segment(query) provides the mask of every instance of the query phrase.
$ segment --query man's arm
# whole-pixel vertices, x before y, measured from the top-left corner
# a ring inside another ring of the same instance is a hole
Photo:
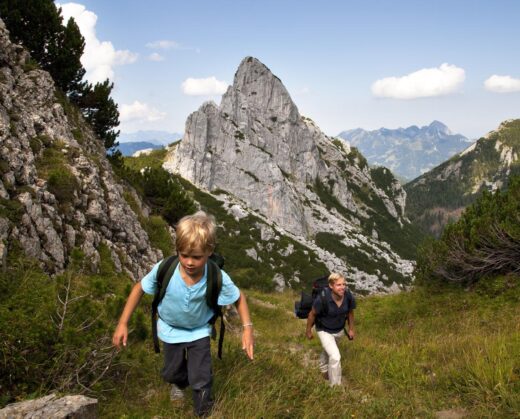
[[[347,319],[348,325],[348,333],[347,333],[349,340],[353,340],[355,336],[354,325],[354,310],[350,310],[348,313]]]
[[[235,303],[240,319],[241,319],[243,332],[242,333],[242,348],[246,353],[248,357],[252,360],[254,353],[254,346],[253,325],[251,321],[250,315],[245,295],[240,290],[240,297]]]
[[[306,335],[308,339],[312,339],[313,337],[312,328],[315,323],[316,316],[316,312],[314,308],[313,306],[310,312],[307,319],[306,334]]]
[[[136,284],[135,284],[128,298],[115,331],[113,336],[112,343],[119,349],[121,345],[126,346],[127,342],[128,334],[128,323],[135,309],[139,303],[144,293],[140,281]]]

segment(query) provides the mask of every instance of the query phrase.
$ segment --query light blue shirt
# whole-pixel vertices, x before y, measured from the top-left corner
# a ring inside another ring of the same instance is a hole
[[[199,282],[191,286],[187,286],[181,277],[178,264],[166,290],[164,297],[158,306],[158,312],[159,316],[157,326],[159,340],[168,343],[174,343],[191,342],[211,335],[211,327],[207,322],[215,315],[206,303],[207,265],[205,268],[204,275]],[[235,303],[240,298],[240,292],[238,288],[232,281],[227,273],[222,270],[222,287],[218,299],[218,305],[227,305]],[[145,293],[154,295],[157,285],[157,274],[160,263],[159,261],[141,281],[142,288]]]

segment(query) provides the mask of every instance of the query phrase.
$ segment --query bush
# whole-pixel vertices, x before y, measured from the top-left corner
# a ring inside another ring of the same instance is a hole
[[[459,282],[464,284],[473,283],[490,275],[502,275],[520,272],[520,264],[518,257],[520,250],[520,177],[511,177],[507,192],[498,191],[494,193],[485,192],[474,204],[467,208],[461,217],[457,222],[447,226],[440,240],[431,240],[425,243],[420,250],[417,271],[418,277],[425,280],[434,277],[447,281]]]
[[[61,204],[67,204],[73,201],[75,192],[79,190],[78,182],[76,178],[69,169],[64,166],[50,171],[47,185],[49,192],[51,192]]]

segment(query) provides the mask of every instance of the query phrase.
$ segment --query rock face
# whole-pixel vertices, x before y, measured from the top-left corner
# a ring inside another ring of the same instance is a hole
[[[438,121],[433,121],[430,125],[421,127],[413,126],[407,128],[389,129],[383,128],[369,132],[360,128],[341,132],[338,136],[346,140],[352,146],[357,147],[371,165],[384,166],[388,168],[399,177],[410,180],[419,176],[468,147],[472,141],[461,135],[451,133],[447,126]]]
[[[79,114],[55,92],[54,83],[49,74],[30,67],[28,53],[21,47],[10,42],[8,32],[0,19],[0,244],[0,261],[5,261],[8,243],[18,243],[27,255],[36,258],[49,273],[61,272],[66,266],[73,249],[80,249],[92,262],[94,269],[99,261],[99,247],[103,244],[109,248],[116,268],[126,271],[135,279],[143,275],[161,255],[160,251],[152,249],[147,234],[142,228],[136,216],[124,199],[125,189],[117,183],[100,141],[96,139]]]
[[[234,77],[234,82],[223,96],[220,107],[210,101],[188,117],[184,137],[178,145],[173,147],[163,166],[168,170],[178,174],[204,190],[211,192],[223,190],[234,196],[241,205],[262,215],[272,223],[310,247],[315,247],[314,239],[322,232],[341,236],[345,246],[358,248],[364,246],[366,255],[373,255],[391,265],[394,270],[406,276],[410,276],[411,264],[392,251],[383,234],[378,234],[381,226],[370,221],[374,212],[378,212],[381,220],[404,229],[409,223],[404,214],[405,192],[388,172],[376,179],[362,156],[340,140],[328,137],[308,118],[301,116],[281,81],[264,64],[252,57],[246,57],[241,63]],[[330,268],[346,269],[345,263],[334,258],[329,264]],[[370,202],[378,203],[377,211]]]
[[[27,419],[31,418],[52,419],[97,419],[97,407],[98,401],[95,399],[77,395],[58,398],[56,395],[52,394],[35,400],[30,400],[12,404],[0,410],[0,419]]]
[[[507,187],[509,177],[514,174],[520,174],[520,119],[503,122],[496,130],[491,132],[449,160],[443,163],[411,182],[405,185],[409,197],[407,205],[407,212],[409,216],[432,234],[438,236],[442,233],[443,228],[448,222],[458,219],[464,208],[474,202],[479,195],[485,190],[494,191],[499,188]]]

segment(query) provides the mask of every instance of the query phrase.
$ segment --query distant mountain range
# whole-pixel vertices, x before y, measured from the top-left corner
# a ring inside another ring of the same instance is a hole
[[[439,236],[447,223],[457,219],[465,208],[472,203],[485,191],[491,191],[507,187],[509,177],[514,174],[520,174],[520,119],[503,122],[496,130],[492,131],[458,154],[411,182],[407,183],[404,187],[407,193],[406,214],[411,220],[435,236]]]
[[[158,145],[164,146],[177,141],[181,139],[183,135],[182,133],[174,133],[165,131],[153,130],[147,130],[143,131],[138,131],[130,133],[121,133],[118,138],[119,143],[140,142],[145,142],[152,143]]]
[[[138,151],[148,149],[159,149],[165,147],[162,145],[150,142],[142,141],[137,141],[135,142],[130,142],[120,143],[118,147],[119,151],[125,156],[131,156]]]
[[[364,156],[370,165],[387,167],[398,177],[406,181],[416,178],[466,148],[472,141],[460,134],[452,134],[446,125],[438,121],[434,121],[429,125],[420,128],[414,125],[407,128],[390,129],[384,128],[372,131],[367,131],[360,128],[341,132],[338,136],[346,141],[352,146],[356,147]]]
[[[178,141],[182,138],[183,134],[179,133],[173,133],[165,131],[153,130],[149,130],[145,131],[139,131],[131,133],[121,133],[118,138],[119,144],[118,148],[124,156],[132,156],[135,152],[146,149],[158,149],[170,144]]]

